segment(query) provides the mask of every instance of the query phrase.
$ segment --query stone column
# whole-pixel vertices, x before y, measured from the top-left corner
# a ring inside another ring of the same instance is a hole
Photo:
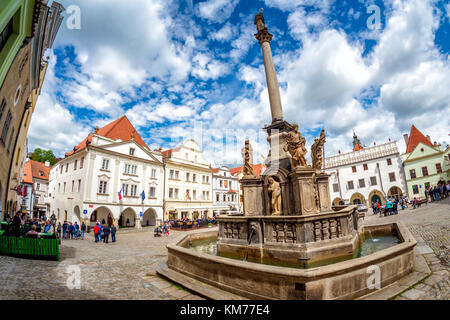
[[[265,70],[266,78],[268,89],[271,110],[272,118],[272,123],[284,120],[283,119],[283,114],[279,89],[277,78],[273,61],[271,49],[270,44],[273,35],[269,33],[265,25],[263,13],[259,13],[255,18],[255,24],[257,25],[257,29],[258,33],[254,35],[259,42],[261,46],[263,55]]]

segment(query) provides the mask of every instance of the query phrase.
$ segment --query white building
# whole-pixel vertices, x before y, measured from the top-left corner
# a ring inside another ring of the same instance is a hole
[[[66,221],[79,222],[84,220],[87,225],[93,226],[97,220],[103,223],[114,224],[121,227],[138,227],[157,224],[162,221],[163,213],[163,181],[164,173],[161,153],[157,151],[151,151],[141,138],[127,118],[124,116],[100,129],[96,128],[95,133],[92,133],[61,160],[52,167],[50,174],[50,192],[51,212],[55,214],[59,221]],[[144,192],[145,200],[141,199]]]
[[[213,169],[213,184],[212,188],[213,196],[213,204],[216,208],[213,215],[217,215],[223,212],[230,211],[239,211],[240,207],[240,199],[239,195],[240,187],[239,178],[231,174],[229,167],[223,166],[220,168]]]
[[[44,215],[50,216],[47,213],[49,209],[48,192],[49,194],[49,183],[50,163],[47,161],[42,163],[28,159],[24,165],[21,190],[18,200],[21,206],[22,212],[26,212],[31,217],[41,218]]]
[[[199,145],[193,139],[188,139],[181,145],[173,149],[167,150],[162,152],[164,158],[165,170],[165,214],[164,219],[181,219],[185,218],[192,219],[212,217],[215,209],[212,200],[212,169],[208,161],[203,158],[202,151]]]
[[[383,205],[386,201],[386,197],[391,198],[397,198],[403,195],[407,195],[407,190],[401,156],[398,150],[396,142],[391,142],[376,146],[366,148],[362,148],[359,141],[354,135],[354,151],[325,158],[325,172],[331,175],[330,180],[330,194],[333,205],[348,204],[357,204],[362,203],[370,206],[371,202],[379,202]]]

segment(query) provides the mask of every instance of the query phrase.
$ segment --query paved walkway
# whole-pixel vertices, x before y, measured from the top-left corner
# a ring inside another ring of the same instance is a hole
[[[92,236],[85,240],[63,240],[60,248],[62,258],[60,262],[52,261],[32,260],[0,256],[0,299],[151,299],[203,299],[186,290],[157,276],[155,272],[156,266],[167,259],[167,243],[183,232],[175,231],[171,232],[170,236],[154,237],[152,227],[140,232],[118,234],[116,243],[95,243]],[[76,281],[78,273],[80,281]]]
[[[446,199],[438,202],[433,202],[416,209],[409,208],[404,210],[400,210],[398,215],[384,217],[380,217],[372,214],[370,208],[363,223],[367,224],[378,223],[381,221],[386,222],[402,221],[409,229],[417,241],[416,253],[424,258],[424,260],[428,266],[429,275],[423,280],[413,285],[407,290],[394,298],[400,300],[450,300],[450,198]]]
[[[92,236],[86,240],[64,240],[61,246],[62,258],[60,262],[32,260],[0,256],[0,299],[172,299],[200,299],[202,298],[156,275],[155,270],[158,264],[167,260],[166,244],[186,232],[180,231],[172,231],[169,237],[154,237],[152,228],[147,228],[141,232],[126,232],[118,235],[117,243],[94,243]],[[397,296],[396,299],[449,299],[450,286],[449,273],[449,254],[450,198],[440,202],[432,203],[417,209],[407,209],[394,216],[382,217],[374,216],[369,212],[365,219],[364,224],[384,222],[402,221],[411,231],[418,242],[416,250],[424,262],[428,277]],[[79,288],[76,279],[77,270],[80,276]]]

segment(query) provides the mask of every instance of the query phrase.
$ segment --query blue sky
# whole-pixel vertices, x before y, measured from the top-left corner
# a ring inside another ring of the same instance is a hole
[[[242,162],[240,151],[246,137],[251,138],[258,162],[268,153],[268,145],[262,127],[271,121],[261,50],[255,37],[254,15],[263,7],[267,27],[274,36],[271,45],[279,81],[285,120],[297,123],[309,147],[323,126],[327,133],[326,156],[351,151],[353,129],[366,146],[387,142],[389,138],[397,140],[401,153],[405,150],[402,136],[414,124],[435,141],[445,144],[449,141],[450,115],[450,6],[447,1],[413,0],[368,1],[286,0],[243,1],[235,0],[182,1],[144,0],[117,1],[60,0],[67,10],[73,4],[81,9],[80,29],[70,29],[66,22],[72,17],[72,11],[68,12],[50,52],[50,65],[29,132],[29,148],[39,147],[52,149],[59,156],[70,150],[98,125],[102,126],[126,114],[151,148],[170,148],[191,137],[202,144],[207,158],[215,165],[238,165]],[[367,8],[379,8],[379,28],[372,28],[374,11]]]

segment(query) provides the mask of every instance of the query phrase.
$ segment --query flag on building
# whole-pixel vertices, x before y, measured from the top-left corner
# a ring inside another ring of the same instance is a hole
[[[122,191],[121,189],[118,193],[119,200],[123,199],[122,198]]]
[[[191,200],[191,198],[189,194],[189,192],[190,191],[186,190],[186,199]]]
[[[143,190],[141,194],[142,201],[146,200],[145,199],[145,193]]]

